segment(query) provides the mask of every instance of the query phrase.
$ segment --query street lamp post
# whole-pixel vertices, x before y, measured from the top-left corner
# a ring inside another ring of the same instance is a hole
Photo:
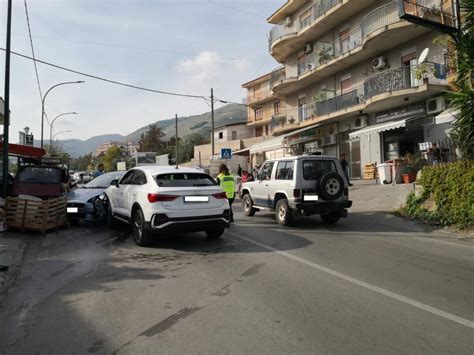
[[[45,104],[45,100],[48,94],[55,88],[59,86],[71,84],[80,84],[85,82],[83,81],[72,81],[70,82],[63,82],[55,85],[50,88],[45,94],[42,99],[42,105],[41,112],[42,110],[41,127],[41,148],[43,148],[44,140],[44,116],[45,112],[44,108]]]
[[[73,132],[70,130],[66,130],[58,132],[53,135],[53,142],[56,136],[61,134]]]
[[[53,154],[52,145],[52,137],[53,127],[56,120],[61,117],[68,115],[76,115],[79,113],[73,112],[70,112],[66,113],[60,114],[55,117],[54,118],[51,122],[50,127],[50,156],[54,155]]]

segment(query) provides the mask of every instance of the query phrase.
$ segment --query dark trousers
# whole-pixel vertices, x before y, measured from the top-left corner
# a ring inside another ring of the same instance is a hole
[[[230,208],[230,222],[234,222],[233,216],[232,205],[234,201],[235,197],[233,198],[228,198],[228,200]]]

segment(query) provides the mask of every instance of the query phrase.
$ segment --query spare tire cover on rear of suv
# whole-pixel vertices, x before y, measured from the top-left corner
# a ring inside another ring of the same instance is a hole
[[[319,195],[325,200],[331,201],[335,200],[340,197],[343,193],[344,187],[344,180],[339,174],[334,172],[330,172],[325,175],[319,180],[317,184],[318,190]]]

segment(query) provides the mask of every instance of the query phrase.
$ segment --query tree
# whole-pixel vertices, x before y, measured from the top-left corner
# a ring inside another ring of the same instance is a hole
[[[456,35],[452,44],[455,48],[457,78],[455,84],[459,87],[459,91],[448,94],[452,108],[459,110],[459,114],[455,118],[453,124],[453,129],[451,136],[465,158],[470,159],[474,159],[474,0],[461,0],[460,6],[463,14],[461,30]]]
[[[142,134],[139,143],[139,152],[154,152],[158,154],[163,154],[166,149],[166,145],[162,139],[165,135],[157,124],[150,124],[148,131]]]
[[[88,167],[92,160],[92,155],[91,153],[86,155],[78,157],[79,158],[74,159],[71,165],[71,169],[74,170],[79,171],[83,171],[88,170]]]
[[[102,159],[102,163],[104,164],[105,170],[109,172],[112,171],[116,171],[117,169],[117,162],[122,161],[124,161],[125,155],[121,147],[115,145],[111,147],[110,147],[105,154]]]

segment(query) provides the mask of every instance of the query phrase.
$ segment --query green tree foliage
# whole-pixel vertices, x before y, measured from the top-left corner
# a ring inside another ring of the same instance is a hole
[[[143,133],[139,141],[139,152],[154,152],[158,154],[164,154],[167,145],[163,142],[163,138],[165,135],[157,124],[150,124],[147,132]]]
[[[183,138],[178,138],[178,163],[182,163],[189,162],[193,158],[194,154],[194,146],[200,145],[207,144],[211,141],[208,138],[198,133],[193,133]],[[176,154],[175,151],[175,137],[171,137],[168,147],[168,154],[172,154],[171,155],[174,159]]]
[[[459,110],[460,112],[455,119],[451,136],[462,153],[463,157],[470,159],[474,159],[474,0],[461,0],[461,10],[463,14],[462,25],[462,29],[455,37],[455,43],[457,67],[457,77],[456,84],[461,90],[448,94],[451,101],[451,107]]]
[[[73,160],[71,165],[71,169],[77,171],[84,171],[88,170],[88,167],[92,161],[92,154],[86,154],[88,155],[81,156]]]
[[[110,147],[102,158],[102,163],[104,164],[105,170],[106,171],[108,172],[117,170],[117,162],[124,161],[125,157],[125,155],[123,151],[120,147],[115,145],[115,146]]]

